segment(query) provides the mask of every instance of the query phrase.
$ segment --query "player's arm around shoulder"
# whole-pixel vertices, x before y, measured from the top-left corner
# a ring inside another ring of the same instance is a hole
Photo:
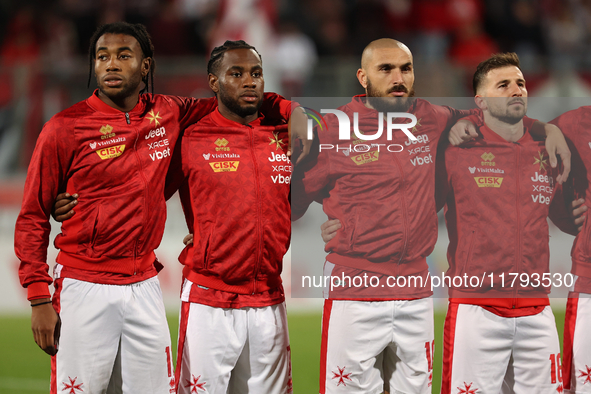
[[[557,156],[560,157],[562,164],[562,172],[556,178],[557,183],[562,184],[567,180],[571,169],[571,152],[562,131],[554,124],[542,122],[528,118],[524,118],[524,124],[527,122],[533,122],[531,126],[531,134],[537,137],[545,138],[545,146],[549,156],[550,164],[552,168],[557,168],[558,164]]]

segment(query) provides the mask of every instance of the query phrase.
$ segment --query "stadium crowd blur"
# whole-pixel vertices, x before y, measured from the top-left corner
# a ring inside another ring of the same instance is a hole
[[[26,168],[37,136],[44,122],[57,112],[87,97],[94,87],[94,79],[86,89],[89,69],[87,54],[89,38],[99,24],[122,20],[146,24],[156,49],[157,69],[155,79],[155,93],[201,96],[210,96],[205,72],[206,60],[212,48],[227,39],[243,39],[257,47],[263,57],[267,90],[280,93],[287,97],[310,96],[349,96],[363,92],[355,77],[362,49],[373,39],[391,36],[407,44],[415,55],[416,95],[425,97],[471,96],[470,79],[476,65],[492,53],[500,51],[516,51],[520,56],[530,92],[550,77],[562,80],[591,80],[587,72],[591,65],[591,0],[147,0],[0,0],[0,175],[22,173]],[[570,88],[578,83],[560,83],[562,96],[574,95]]]

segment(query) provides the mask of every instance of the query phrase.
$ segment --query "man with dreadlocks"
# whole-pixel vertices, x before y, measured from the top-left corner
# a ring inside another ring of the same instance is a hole
[[[164,182],[177,139],[184,129],[216,108],[216,98],[200,100],[144,93],[152,83],[154,68],[154,49],[144,26],[118,22],[102,26],[95,32],[90,45],[90,66],[94,67],[98,88],[89,98],[59,113],[46,123],[39,137],[29,166],[21,212],[17,220],[15,234],[15,249],[20,261],[19,275],[32,306],[32,328],[36,343],[52,357],[51,393],[69,389],[92,393],[174,393],[174,383],[169,334],[157,273],[161,266],[153,253],[161,241],[166,217]],[[61,192],[79,193],[76,215],[63,224],[55,243],[59,251],[53,274],[55,292],[51,300],[48,285],[52,282],[46,261],[50,230],[49,218],[56,196]],[[264,101],[276,109],[288,106],[275,95]]]
[[[186,131],[181,142],[182,171],[168,173],[172,176],[180,174],[180,196],[189,230],[195,237],[195,241],[186,247],[179,259],[184,264],[179,342],[176,373],[178,393],[187,394],[202,390],[211,394],[242,393],[286,394],[292,392],[290,354],[284,292],[280,277],[283,257],[289,246],[291,230],[289,193],[292,167],[287,156],[288,135],[286,122],[260,114],[264,87],[262,60],[255,48],[242,41],[228,41],[214,49],[208,65],[209,85],[218,98],[218,108]],[[175,181],[169,183],[173,192],[176,188]]]

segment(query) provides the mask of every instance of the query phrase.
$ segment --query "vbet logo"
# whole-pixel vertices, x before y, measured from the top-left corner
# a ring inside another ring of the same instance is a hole
[[[353,132],[358,139],[366,141],[374,141],[380,138],[384,132],[384,116],[386,119],[386,126],[387,140],[391,142],[392,138],[393,130],[402,130],[407,137],[412,141],[418,141],[417,137],[412,133],[411,129],[417,125],[417,119],[415,115],[409,113],[395,112],[388,112],[385,116],[383,112],[378,112],[378,129],[375,134],[368,134],[359,130],[359,117],[358,113],[353,113]],[[351,141],[351,121],[349,117],[345,112],[334,109],[321,109],[320,113],[308,107],[303,107],[308,117],[307,123],[307,137],[309,140],[313,139],[314,120],[322,132],[328,126],[321,114],[332,114],[337,117],[339,128],[339,140],[344,141]],[[326,150],[336,149],[337,152],[342,150],[347,156],[349,152],[366,153],[373,147],[377,147],[377,151],[380,152],[380,147],[384,147],[390,152],[396,153],[404,150],[403,146],[399,144],[379,144],[375,143],[369,144],[358,143],[345,145],[319,144],[319,151]],[[410,119],[409,123],[393,123],[393,120],[399,118]]]

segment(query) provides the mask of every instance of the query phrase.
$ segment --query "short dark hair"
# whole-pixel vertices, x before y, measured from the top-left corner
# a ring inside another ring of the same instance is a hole
[[[473,77],[473,86],[474,94],[476,95],[478,89],[484,80],[487,74],[492,70],[504,67],[511,66],[515,66],[520,68],[520,62],[517,54],[513,52],[507,53],[500,53],[494,54],[488,59],[482,62],[478,65]]]
[[[217,75],[224,53],[229,50],[236,49],[250,49],[254,50],[262,61],[262,57],[255,47],[250,45],[243,40],[233,41],[228,40],[222,45],[214,48],[211,53],[210,59],[207,66],[207,70],[208,74]]]
[[[89,62],[90,68],[89,73],[89,77],[87,86],[89,86],[92,73],[93,62],[96,58],[96,45],[99,38],[106,34],[122,34],[134,37],[138,42],[142,50],[144,58],[148,57],[152,59],[149,72],[141,79],[145,84],[145,86],[139,94],[146,92],[151,87],[152,94],[154,90],[153,74],[155,70],[154,47],[152,43],[151,38],[146,28],[143,24],[132,24],[125,22],[113,22],[115,23],[105,24],[99,27],[94,33],[90,40],[89,53]]]

